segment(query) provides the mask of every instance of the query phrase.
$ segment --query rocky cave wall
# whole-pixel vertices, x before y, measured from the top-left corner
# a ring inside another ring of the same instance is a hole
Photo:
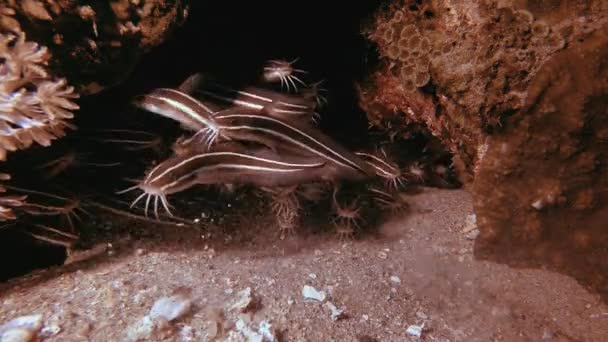
[[[608,174],[606,149],[608,66],[607,4],[602,1],[432,1],[394,1],[378,12],[365,32],[377,45],[383,62],[360,87],[361,104],[366,110],[372,124],[391,135],[407,137],[415,130],[429,131],[454,153],[453,165],[474,197],[477,222],[481,232],[476,242],[476,256],[523,267],[547,266],[571,275],[606,296],[608,292],[608,267],[607,190]]]

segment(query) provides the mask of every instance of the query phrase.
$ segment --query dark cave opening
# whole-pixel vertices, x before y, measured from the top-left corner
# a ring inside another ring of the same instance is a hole
[[[365,114],[358,107],[355,85],[375,63],[376,53],[373,47],[361,33],[363,22],[378,8],[378,1],[361,1],[350,5],[347,11],[338,6],[331,6],[322,1],[287,3],[278,1],[252,2],[228,1],[214,2],[200,1],[193,2],[188,21],[161,47],[150,53],[137,67],[130,82],[133,88],[140,92],[161,86],[175,86],[195,72],[209,73],[223,82],[235,85],[249,85],[259,83],[259,76],[265,62],[272,59],[298,60],[296,66],[307,71],[310,79],[318,81],[324,80],[323,86],[328,90],[329,104],[322,118],[323,129],[330,131],[336,139],[350,140],[354,137],[363,137],[367,129]]]
[[[180,128],[169,120],[136,110],[129,103],[134,96],[159,87],[175,87],[196,71],[236,85],[249,85],[257,83],[264,63],[271,59],[298,60],[297,67],[309,72],[309,76],[319,81],[324,80],[323,86],[327,89],[329,104],[322,112],[321,129],[346,146],[356,148],[369,144],[367,116],[359,107],[355,86],[378,62],[375,47],[361,34],[363,24],[381,4],[376,1],[360,1],[350,4],[347,10],[337,6],[328,6],[326,2],[312,1],[289,5],[278,1],[260,2],[223,1],[219,2],[193,1],[189,19],[163,44],[147,54],[132,72],[127,82],[115,88],[80,100],[81,108],[75,121],[80,137],[90,129],[109,124],[120,128],[126,121],[133,122],[171,141],[179,135]],[[27,234],[21,234],[10,229],[0,229],[0,249],[11,255],[12,265],[0,269],[0,280],[26,274],[35,269],[62,264],[67,256],[64,248],[31,241]],[[63,182],[54,182],[54,187],[66,187],[74,192],[88,187],[113,197],[117,180],[126,178],[124,170],[101,169],[72,175]],[[111,163],[117,154],[114,148],[103,145],[86,146],[79,142],[77,147],[88,153],[93,152],[99,160]],[[34,148],[23,153],[16,168],[31,166],[44,149]],[[425,136],[408,141],[410,151],[420,151],[426,143]],[[53,144],[53,149],[74,148],[69,135]],[[26,177],[20,183],[33,187],[42,186],[40,180]],[[140,174],[143,170],[139,164],[133,174]]]

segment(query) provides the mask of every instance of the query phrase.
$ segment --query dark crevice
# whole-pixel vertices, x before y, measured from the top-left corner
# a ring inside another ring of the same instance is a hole
[[[66,249],[60,246],[44,243],[35,239],[29,235],[20,231],[19,226],[14,229],[6,229],[0,228],[0,260],[2,260],[0,271],[0,282],[5,281],[11,278],[21,276],[27,274],[33,270],[42,269],[63,264],[67,257]]]
[[[297,6],[276,1],[262,2],[250,2],[232,1],[212,2],[202,1],[193,3],[190,20],[165,45],[149,54],[137,67],[127,87],[140,91],[161,86],[175,86],[194,72],[200,71],[231,84],[253,84],[258,82],[259,74],[265,62],[270,59],[281,59],[292,60],[299,57],[297,67],[309,71],[311,79],[325,80],[324,86],[328,91],[330,104],[325,113],[322,128],[329,131],[338,139],[343,141],[364,136],[367,127],[365,115],[358,107],[354,85],[372,66],[376,53],[361,34],[361,23],[371,15],[378,5],[376,1],[364,1],[350,4],[347,12],[343,8],[327,6],[325,1],[298,2]]]

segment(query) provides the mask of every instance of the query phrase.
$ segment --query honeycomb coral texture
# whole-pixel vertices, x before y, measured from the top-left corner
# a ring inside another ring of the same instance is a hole
[[[396,10],[389,21],[380,25],[376,34],[376,40],[379,44],[385,50],[384,55],[391,59],[398,67],[398,74],[406,90],[412,91],[427,84],[430,80],[429,67],[430,62],[429,57],[440,53],[438,48],[433,47],[429,38],[421,34],[415,25],[406,23],[407,19],[401,10]]]

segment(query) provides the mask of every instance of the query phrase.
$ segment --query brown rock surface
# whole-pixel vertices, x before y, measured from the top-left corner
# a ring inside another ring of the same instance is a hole
[[[525,107],[511,118],[505,131],[488,138],[485,156],[479,163],[479,170],[474,183],[475,206],[481,231],[481,238],[477,247],[477,255],[521,265],[546,263],[572,274],[578,279],[608,295],[608,231],[606,227],[608,216],[606,205],[608,197],[607,153],[608,123],[608,37],[600,33],[558,54],[543,66],[529,85]]]
[[[556,1],[544,2],[522,1],[492,1],[466,2],[437,0],[396,2],[379,11],[365,33],[376,43],[381,57],[381,64],[359,88],[361,105],[367,111],[372,125],[394,136],[408,137],[413,132],[425,132],[438,138],[454,156],[454,166],[473,193],[481,234],[478,240],[478,255],[504,261],[517,261],[521,265],[551,264],[607,295],[608,271],[606,267],[608,235],[601,224],[608,221],[605,208],[608,173],[605,156],[606,126],[606,79],[608,6],[602,1]]]

